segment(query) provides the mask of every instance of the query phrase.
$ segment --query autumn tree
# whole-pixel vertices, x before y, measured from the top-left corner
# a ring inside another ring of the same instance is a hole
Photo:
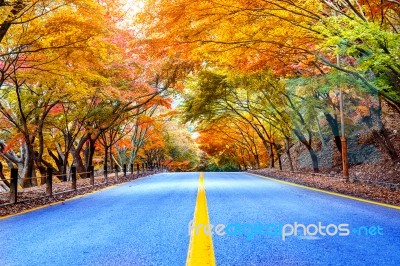
[[[167,90],[176,86],[181,75],[188,69],[188,65],[181,62],[168,55],[150,62],[139,45],[134,42],[135,37],[133,31],[122,27],[117,3],[89,1],[0,1],[0,8],[6,12],[1,14],[0,81],[2,98],[0,106],[1,118],[5,125],[12,126],[10,130],[1,132],[1,155],[10,167],[19,166],[24,186],[29,186],[28,178],[35,174],[35,168],[43,174],[46,167],[53,166],[49,159],[53,159],[60,173],[65,174],[72,160],[79,172],[85,172],[88,166],[92,164],[97,142],[102,134],[113,128],[119,123],[129,123],[123,120],[139,114],[160,102],[157,98]]]
[[[216,159],[216,164],[223,168],[225,164],[235,165],[239,170],[251,168],[259,168],[265,165],[261,163],[267,160],[266,156],[266,152],[263,152],[263,144],[254,129],[245,122],[237,118],[228,116],[215,121],[211,123],[204,122],[199,124],[198,128],[199,136],[197,140],[196,140],[201,150],[205,152],[210,156]]]
[[[295,0],[287,1],[276,0],[266,1],[188,1],[183,0],[171,2],[166,1],[148,1],[145,9],[139,20],[143,28],[147,38],[157,44],[168,45],[172,50],[181,51],[189,60],[200,60],[209,64],[244,69],[273,69],[275,74],[297,76],[323,75],[334,69],[353,76],[367,87],[379,91],[382,98],[399,112],[398,67],[396,58],[398,53],[399,4],[395,1],[329,1],[321,0],[299,1]],[[338,66],[336,58],[338,55],[340,60]]]

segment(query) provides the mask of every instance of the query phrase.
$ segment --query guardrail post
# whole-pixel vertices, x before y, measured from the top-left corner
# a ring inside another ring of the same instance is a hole
[[[90,183],[93,187],[95,183],[94,182],[94,166],[89,166],[90,178]]]
[[[123,171],[124,177],[126,177],[127,171],[127,166],[125,163],[123,166]]]
[[[71,168],[71,172],[72,188],[73,190],[77,190],[77,173],[76,168],[77,167],[73,166]]]
[[[11,170],[11,174],[10,191],[9,193],[10,197],[9,202],[12,203],[17,203],[18,178],[18,169],[12,168]]]
[[[53,181],[52,183],[53,169],[51,168],[47,168],[46,186],[46,196],[52,196],[53,192]]]

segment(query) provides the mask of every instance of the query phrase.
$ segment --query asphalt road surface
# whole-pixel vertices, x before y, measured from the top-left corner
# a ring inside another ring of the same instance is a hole
[[[206,228],[189,223],[193,220],[199,186],[199,173],[165,173],[151,176],[49,207],[0,220],[0,265],[186,265],[193,235],[189,235],[190,229],[212,233],[212,245],[214,260],[217,265],[400,265],[400,210],[327,194],[241,173],[205,173],[204,184],[210,226]]]

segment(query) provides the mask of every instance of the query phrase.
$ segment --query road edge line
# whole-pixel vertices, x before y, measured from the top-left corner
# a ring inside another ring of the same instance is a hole
[[[288,185],[297,187],[314,191],[322,193],[336,196],[366,203],[372,204],[389,208],[393,209],[400,210],[400,206],[393,205],[374,201],[361,198],[344,194],[336,192],[333,192],[321,189],[311,187],[294,183],[287,181],[285,181],[261,175],[252,173],[246,173],[248,174],[265,179],[267,179],[276,182],[282,183]]]

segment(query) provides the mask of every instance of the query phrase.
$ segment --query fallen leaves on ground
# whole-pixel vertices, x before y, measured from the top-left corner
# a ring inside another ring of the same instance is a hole
[[[46,185],[44,185],[31,188],[18,193],[18,203],[14,204],[7,204],[0,207],[0,217],[23,212],[27,210],[45,205],[56,203],[81,195],[96,191],[117,184],[123,183],[152,174],[151,172],[146,173],[136,174],[130,174],[125,177],[121,175],[117,178],[113,177],[109,177],[106,184],[103,177],[95,177],[95,186],[90,186],[90,179],[82,179],[77,181],[77,191],[71,190],[71,182],[62,182],[53,184],[53,196],[45,196]],[[0,196],[0,203],[4,203],[8,201],[8,193],[2,193]]]
[[[343,194],[383,203],[400,206],[400,194],[398,190],[372,184],[363,183],[359,181],[351,182],[347,182],[341,179],[327,175],[314,175],[311,173],[306,173],[282,171],[274,169],[261,169],[257,170],[249,170],[248,172],[298,184],[306,186]]]

